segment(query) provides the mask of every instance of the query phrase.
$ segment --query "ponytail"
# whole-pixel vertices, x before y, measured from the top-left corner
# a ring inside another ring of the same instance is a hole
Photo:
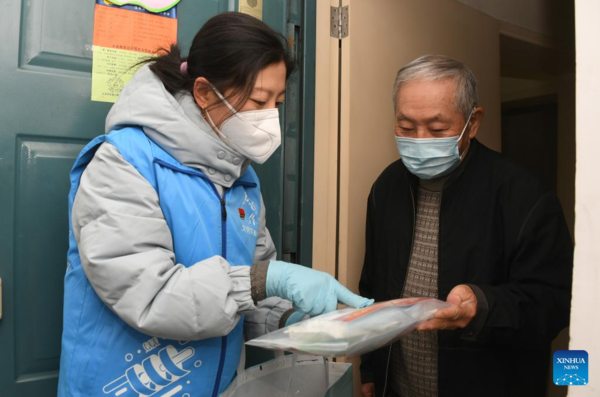
[[[167,90],[172,94],[174,94],[179,91],[193,91],[194,79],[189,76],[187,72],[182,71],[181,64],[186,61],[186,58],[181,56],[181,50],[177,44],[172,44],[169,49],[162,48],[158,50],[158,56],[154,57],[150,57],[141,61],[136,65],[150,64],[149,69],[160,79]]]

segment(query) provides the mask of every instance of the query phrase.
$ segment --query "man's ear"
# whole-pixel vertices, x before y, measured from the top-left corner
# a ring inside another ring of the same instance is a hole
[[[216,96],[211,88],[210,84],[206,78],[202,77],[198,77],[194,83],[193,94],[195,101],[201,109],[205,109],[214,102]]]
[[[470,126],[468,135],[470,139],[471,139],[475,138],[484,116],[484,109],[481,107],[477,107],[474,111],[470,121],[471,126]]]

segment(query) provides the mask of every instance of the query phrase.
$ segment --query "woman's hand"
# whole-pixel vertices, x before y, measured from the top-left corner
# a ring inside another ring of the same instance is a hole
[[[277,296],[287,299],[292,302],[296,310],[314,317],[337,309],[338,302],[358,308],[368,306],[373,303],[373,299],[367,299],[353,293],[342,285],[329,274],[311,269],[303,266],[279,261],[270,261],[267,273],[266,288],[267,296]]]

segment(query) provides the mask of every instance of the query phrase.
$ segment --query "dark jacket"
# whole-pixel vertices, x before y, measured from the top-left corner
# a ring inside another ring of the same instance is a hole
[[[438,331],[438,373],[439,397],[454,396],[528,396],[545,396],[548,368],[550,364],[550,343],[569,322],[573,256],[573,246],[560,204],[554,192],[543,186],[539,179],[507,158],[489,149],[474,139],[466,158],[443,186],[440,214],[438,297],[444,301],[452,288],[460,284],[471,284],[478,295],[478,313],[466,330]],[[361,295],[383,301],[400,297],[404,286],[412,244],[418,181],[399,160],[391,164],[374,183],[368,200],[365,261],[359,287]],[[363,383],[375,382],[376,395],[381,396],[387,383],[390,349],[389,345],[362,357],[361,374]]]

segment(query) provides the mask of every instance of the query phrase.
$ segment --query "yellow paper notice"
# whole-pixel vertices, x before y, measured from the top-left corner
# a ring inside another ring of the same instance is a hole
[[[172,43],[177,42],[177,28],[176,9],[172,8],[168,11],[158,14],[149,13],[139,7],[132,9],[117,7],[111,4],[107,4],[105,0],[96,0],[94,20],[92,82],[92,93],[91,97],[92,101],[115,102],[124,86],[130,81],[137,68],[131,68],[143,59],[156,55],[159,48],[168,49]]]
[[[115,102],[123,88],[131,79],[140,66],[131,67],[143,59],[153,55],[133,51],[93,46],[92,88],[91,100],[95,101],[108,102]]]
[[[247,14],[255,17],[262,20],[263,12],[263,0],[239,0],[239,12]]]

